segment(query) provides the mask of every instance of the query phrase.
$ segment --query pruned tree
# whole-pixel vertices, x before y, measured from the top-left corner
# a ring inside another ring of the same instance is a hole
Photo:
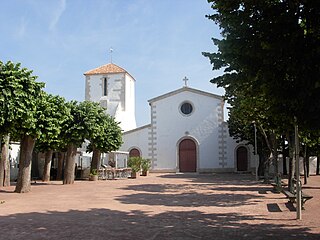
[[[88,151],[93,152],[91,164],[91,171],[94,169],[99,169],[100,165],[101,153],[106,153],[118,150],[122,144],[122,131],[120,127],[118,122],[116,122],[114,118],[106,114],[103,111],[98,114],[100,119],[99,124],[102,130],[96,133],[98,134],[93,135],[91,139],[89,139],[90,143],[88,147]]]
[[[66,157],[65,161],[66,161],[63,184],[73,184],[74,180],[75,159],[77,148],[81,146],[85,139],[96,139],[102,132],[106,132],[105,126],[106,126],[105,122],[106,120],[103,111],[104,109],[97,103],[87,101],[81,102],[72,101],[68,104],[70,111],[71,117],[64,123],[62,131],[62,135],[67,147]]]
[[[45,162],[42,176],[42,180],[46,182],[50,180],[50,173],[52,156],[54,151],[60,150],[61,146],[64,146],[63,138],[61,138],[61,132],[63,124],[70,118],[70,109],[66,106],[66,102],[64,98],[59,96],[55,96],[50,94],[43,93],[44,96],[38,102],[38,111],[39,115],[37,124],[41,131],[41,133],[38,138],[36,142],[36,147],[37,151],[45,153]]]
[[[36,100],[42,97],[42,93],[41,89],[44,87],[44,83],[36,82],[37,77],[32,75],[32,71],[25,68],[21,68],[21,63],[15,64],[10,61],[4,64],[0,61],[0,109],[1,113],[0,120],[0,136],[2,138],[10,133],[20,138],[21,147],[20,151],[19,172],[15,192],[21,193],[30,191],[31,187],[30,179],[31,175],[31,165],[32,153],[36,138],[39,136],[40,132],[37,126],[37,112],[38,108]]]

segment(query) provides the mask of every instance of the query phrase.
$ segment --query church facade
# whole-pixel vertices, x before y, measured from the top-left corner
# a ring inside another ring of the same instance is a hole
[[[151,172],[231,172],[254,171],[255,164],[252,146],[237,142],[229,136],[227,124],[224,120],[224,101],[222,97],[214,94],[185,86],[181,88],[149,100],[151,117],[150,124],[136,128],[134,96],[135,79],[127,71],[112,63],[92,70],[85,73],[86,79],[86,100],[95,101],[106,107],[109,114],[115,117],[124,131],[123,138],[124,142],[120,150],[129,152],[129,156],[139,156],[150,159],[152,163]]]

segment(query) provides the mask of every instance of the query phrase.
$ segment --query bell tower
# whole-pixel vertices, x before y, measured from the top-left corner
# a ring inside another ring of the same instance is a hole
[[[106,112],[111,116],[115,117],[116,121],[120,122],[120,125],[123,131],[127,131],[136,128],[135,109],[135,79],[124,69],[112,63],[110,63],[88,71],[84,73],[85,77],[85,100],[99,102],[102,107],[106,108]]]

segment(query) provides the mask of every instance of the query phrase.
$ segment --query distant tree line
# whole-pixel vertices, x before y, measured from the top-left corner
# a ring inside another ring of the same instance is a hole
[[[122,132],[118,122],[112,117],[106,114],[104,109],[97,103],[86,101],[81,102],[73,101],[68,102],[63,97],[51,95],[43,91],[44,83],[36,81],[37,77],[33,75],[31,71],[25,68],[22,68],[20,63],[16,64],[10,61],[4,63],[0,61],[0,138],[1,144],[0,167],[0,186],[10,186],[10,166],[7,152],[10,139],[16,141],[20,141],[20,152],[18,177],[15,192],[21,193],[30,191],[31,187],[31,170],[32,156],[34,151],[45,153],[45,165],[43,171],[43,181],[49,181],[51,161],[53,152],[59,152],[59,161],[65,157],[65,162],[63,184],[72,184],[74,181],[75,159],[77,150],[87,139],[90,143],[90,148],[93,153],[92,169],[99,169],[98,160],[102,153],[118,150],[122,143]],[[60,175],[62,169],[60,166]]]

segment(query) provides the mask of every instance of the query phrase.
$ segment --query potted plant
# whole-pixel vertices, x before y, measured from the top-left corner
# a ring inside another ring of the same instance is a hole
[[[97,169],[92,169],[92,170],[89,176],[89,181],[97,181],[98,179],[98,173]]]
[[[128,160],[127,166],[131,168],[131,178],[137,178],[139,175],[141,168],[141,162],[142,158],[140,157],[130,157]]]
[[[149,159],[142,159],[141,162],[142,175],[141,173],[142,176],[147,176],[151,167],[151,160]]]

